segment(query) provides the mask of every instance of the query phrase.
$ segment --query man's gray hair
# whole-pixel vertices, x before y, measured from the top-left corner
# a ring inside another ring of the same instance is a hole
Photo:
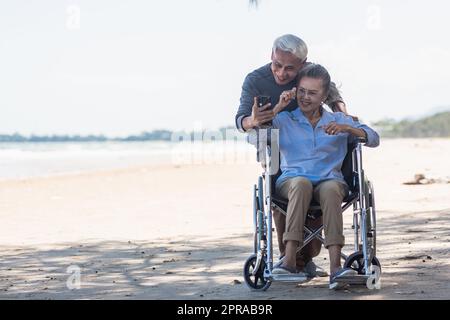
[[[291,34],[286,34],[276,38],[273,45],[272,52],[275,52],[276,48],[282,51],[289,52],[293,54],[301,60],[303,61],[307,58],[308,50],[306,44],[303,40],[296,36]]]

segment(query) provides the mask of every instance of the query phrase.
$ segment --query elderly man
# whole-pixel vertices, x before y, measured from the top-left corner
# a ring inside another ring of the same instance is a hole
[[[272,106],[276,105],[282,92],[293,89],[296,85],[299,71],[310,64],[307,60],[308,49],[304,41],[295,35],[287,34],[275,39],[272,50],[271,57],[272,62],[265,65],[247,75],[243,84],[239,107],[235,119],[237,128],[242,132],[247,132],[264,124],[273,119],[275,115],[270,105],[266,105],[261,108],[257,106],[256,97],[262,95],[271,97]],[[298,270],[305,272],[308,277],[327,276],[326,272],[322,270],[313,263],[312,258],[320,253],[322,243],[318,240],[314,240],[298,253],[296,263]],[[346,107],[334,83],[331,83],[330,91],[324,103],[334,111],[347,113]],[[285,246],[282,240],[282,236],[286,226],[286,221],[284,215],[273,209],[273,215],[276,228],[280,254],[280,264],[285,252]],[[307,225],[312,227],[319,226],[323,223],[321,219],[307,221]],[[294,100],[283,110],[292,111],[299,107]]]

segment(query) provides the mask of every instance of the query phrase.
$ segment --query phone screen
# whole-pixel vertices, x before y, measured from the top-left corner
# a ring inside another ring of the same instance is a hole
[[[271,97],[269,96],[258,96],[258,107],[260,107],[260,108],[264,106],[269,103],[271,103]],[[272,105],[271,108],[273,107]]]
[[[268,96],[261,95],[260,97],[259,95],[257,99],[258,107],[261,108],[269,103],[271,103],[271,98],[272,97]],[[269,121],[263,124],[264,127],[268,126],[272,126],[272,121]],[[271,105],[268,110],[273,108],[275,106]]]

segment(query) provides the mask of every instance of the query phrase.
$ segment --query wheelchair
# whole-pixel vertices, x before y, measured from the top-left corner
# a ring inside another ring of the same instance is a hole
[[[277,146],[272,148],[271,141],[276,141],[273,137],[271,128],[259,130],[258,136],[257,161],[262,163],[264,170],[253,190],[254,252],[246,261],[243,269],[245,283],[252,291],[266,291],[274,281],[299,282],[299,277],[294,274],[289,275],[272,273],[274,265],[273,254],[273,244],[272,209],[276,209],[286,216],[288,201],[275,193],[275,181],[281,173],[280,168],[276,173],[274,168],[279,168],[279,152]],[[350,285],[365,285],[370,289],[380,289],[381,264],[376,256],[376,220],[375,197],[373,185],[366,177],[362,166],[362,145],[366,140],[349,138],[348,145],[348,150],[341,169],[345,180],[349,187],[349,191],[342,204],[341,209],[343,214],[349,207],[353,206],[353,222],[352,227],[354,235],[354,252],[349,255],[341,253],[341,257],[344,261],[343,265],[356,271],[357,275],[346,278],[345,282]],[[322,235],[323,223],[317,230],[304,224],[305,237],[303,245],[297,249],[297,253],[315,238],[319,239],[324,245],[324,239]],[[322,214],[320,205],[313,199],[308,210],[307,219],[318,219]]]

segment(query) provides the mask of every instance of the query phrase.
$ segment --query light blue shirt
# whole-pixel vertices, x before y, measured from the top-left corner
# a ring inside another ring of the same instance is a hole
[[[340,133],[336,135],[329,135],[324,131],[324,127],[331,122],[336,122],[338,124],[346,124],[356,128],[363,129],[367,134],[367,141],[365,145],[371,147],[375,147],[379,145],[379,137],[377,133],[367,126],[355,121],[351,117],[340,112],[330,113],[324,109],[322,116],[314,129],[310,123],[299,108],[291,112],[281,112],[273,119],[273,127],[279,129],[279,142],[281,158],[280,166],[282,173],[276,182],[277,189],[284,181],[290,178],[300,176],[307,178],[315,185],[323,181],[333,179],[345,183],[341,170],[342,164],[347,152],[347,148],[349,133]]]

